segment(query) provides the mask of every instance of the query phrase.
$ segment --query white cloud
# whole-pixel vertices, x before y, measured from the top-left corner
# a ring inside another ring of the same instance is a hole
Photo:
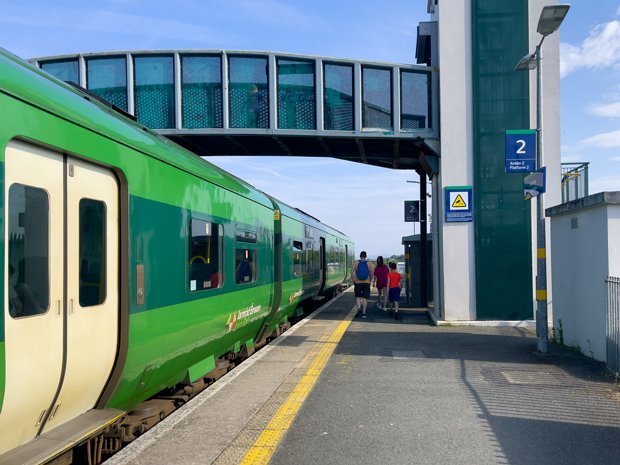
[[[601,104],[593,104],[589,106],[587,112],[595,116],[603,117],[608,118],[616,118],[620,117],[620,102],[613,102],[615,103]]]
[[[590,148],[613,148],[620,147],[620,130],[612,131],[611,132],[603,133],[593,136],[587,138],[580,141],[579,145]]]
[[[601,24],[592,29],[588,37],[580,45],[574,45],[566,43],[560,43],[560,72],[563,77],[582,68],[599,68],[612,67],[620,64],[620,21],[616,20],[609,21],[611,22]]]

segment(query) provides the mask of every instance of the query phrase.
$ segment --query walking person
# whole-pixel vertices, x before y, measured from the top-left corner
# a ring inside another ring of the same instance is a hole
[[[387,306],[388,290],[387,286],[388,282],[387,278],[389,273],[389,267],[385,264],[382,256],[377,256],[377,263],[373,273],[373,286],[377,288],[378,296],[377,306],[384,311],[387,311]]]
[[[366,318],[367,302],[370,297],[370,287],[373,274],[373,265],[366,260],[367,256],[366,252],[362,251],[360,254],[360,260],[353,262],[352,277],[354,284],[354,292],[356,299],[357,316],[361,315],[362,318]]]
[[[394,315],[394,319],[398,320],[399,301],[400,299],[401,287],[402,275],[396,271],[397,267],[396,263],[392,262],[389,264],[390,272],[388,275],[389,298],[390,304],[390,316]]]

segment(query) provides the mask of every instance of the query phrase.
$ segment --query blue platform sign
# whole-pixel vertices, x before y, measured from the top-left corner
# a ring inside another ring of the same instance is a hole
[[[445,222],[471,222],[473,219],[473,190],[471,186],[453,186],[449,187],[445,187]]]
[[[404,220],[406,222],[419,222],[420,200],[414,200],[412,201],[405,201],[404,205],[405,209]]]
[[[505,173],[525,173],[534,172],[536,169],[537,145],[536,136],[536,130],[526,130],[507,130],[505,136]]]

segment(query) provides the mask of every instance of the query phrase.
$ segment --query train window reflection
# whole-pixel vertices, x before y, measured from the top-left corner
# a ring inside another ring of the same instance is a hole
[[[81,199],[79,205],[79,302],[81,307],[87,307],[101,304],[105,301],[106,293],[106,207],[104,202],[90,199]]]
[[[248,249],[236,249],[236,267],[235,265],[236,273],[236,280],[237,284],[243,284],[256,281],[256,250]]]
[[[221,287],[223,283],[222,253],[223,249],[223,226],[218,224],[196,219],[190,219],[190,229],[188,263],[189,287],[191,292]]]
[[[42,189],[14,183],[9,190],[8,233],[9,242],[8,259],[8,293],[9,313],[13,318],[36,315],[45,313],[49,306],[49,198],[47,192]]]

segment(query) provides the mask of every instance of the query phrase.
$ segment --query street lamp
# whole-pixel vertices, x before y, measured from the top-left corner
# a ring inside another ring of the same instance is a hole
[[[527,71],[537,68],[537,169],[543,168],[542,119],[542,92],[541,47],[545,38],[557,30],[566,16],[571,4],[548,5],[543,8],[538,22],[537,31],[542,37],[534,52],[523,57],[515,67],[515,71]],[[537,196],[537,254],[536,299],[537,303],[536,316],[536,324],[538,340],[537,350],[541,353],[548,353],[548,346],[547,279],[546,266],[546,238],[544,213],[542,193]]]

